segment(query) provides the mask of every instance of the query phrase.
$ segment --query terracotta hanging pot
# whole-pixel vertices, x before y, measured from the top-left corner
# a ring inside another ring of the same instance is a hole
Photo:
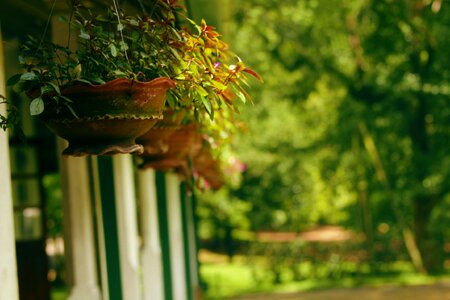
[[[71,106],[79,118],[76,118],[70,110],[64,107],[57,109],[48,104],[41,116],[45,124],[60,137],[68,140],[69,146],[63,151],[64,155],[80,156],[89,154],[98,155],[108,155],[122,153],[143,153],[143,145],[136,144],[135,139],[149,130],[161,118],[167,90],[174,87],[174,82],[168,78],[163,77],[147,82],[132,81],[124,78],[119,78],[100,85],[91,85],[83,83],[78,83],[62,90],[62,95],[72,100]]]
[[[215,190],[219,189],[224,185],[224,181],[223,174],[221,170],[219,161],[214,158],[208,148],[202,148],[199,152],[193,159],[193,167],[195,172],[199,176],[203,178],[208,186],[209,187]]]
[[[200,134],[198,133],[196,124],[190,124],[186,125],[183,125],[172,133],[166,140],[166,143],[168,147],[167,152],[154,155],[148,155],[143,157],[143,161],[142,168],[153,168],[157,170],[166,171],[173,169],[182,169],[187,168],[187,162],[188,158],[193,156],[200,150],[202,141]]]
[[[143,135],[138,138],[136,141],[144,146],[144,151],[142,154],[143,157],[163,154],[167,152],[169,148],[169,146],[166,141],[174,132],[180,128],[180,124],[182,120],[186,113],[185,110],[174,111],[170,109],[164,111],[162,120],[158,120],[156,124],[147,132]]]

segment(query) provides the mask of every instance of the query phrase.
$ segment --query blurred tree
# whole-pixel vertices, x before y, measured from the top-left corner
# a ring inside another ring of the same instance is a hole
[[[301,229],[312,224],[329,223],[350,224],[357,204],[362,215],[354,225],[365,231],[369,251],[372,246],[375,227],[383,222],[394,224],[399,228],[411,259],[419,271],[437,271],[442,268],[444,239],[448,233],[449,215],[442,212],[449,205],[450,181],[450,105],[450,63],[447,51],[450,34],[450,4],[441,0],[360,0],[350,1],[330,0],[286,1],[264,0],[224,1],[235,8],[232,46],[265,78],[265,84],[252,91],[258,105],[243,111],[242,118],[247,122],[250,133],[239,140],[241,155],[248,166],[242,188],[236,191],[236,196],[251,201],[253,205],[249,214],[253,228]]]
[[[211,241],[213,243],[212,247],[216,248],[216,250],[224,250],[231,261],[234,254],[234,248],[235,244],[233,234],[237,230],[248,230],[249,226],[249,221],[246,215],[251,205],[249,202],[241,200],[232,196],[227,188],[223,188],[217,192],[208,191],[200,195],[199,205],[197,211],[200,221],[200,238]]]
[[[46,197],[46,211],[45,213],[47,217],[47,230],[48,236],[54,239],[63,236],[63,216],[62,199],[62,195],[60,177],[58,173],[51,173],[44,176],[43,181]]]

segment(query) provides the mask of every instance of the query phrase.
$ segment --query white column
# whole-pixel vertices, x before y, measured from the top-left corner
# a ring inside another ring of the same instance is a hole
[[[116,197],[116,207],[118,230],[120,261],[123,300],[137,300],[142,299],[138,273],[139,259],[138,226],[137,222],[135,184],[134,180],[132,156],[128,155],[116,155],[113,157],[114,179],[114,185]]]
[[[157,198],[155,180],[155,171],[152,169],[139,170],[139,187],[140,213],[142,228],[142,238],[143,242],[142,253],[142,267],[144,300],[164,300],[164,287],[162,261],[162,257],[160,241],[159,226],[157,204]]]
[[[185,264],[183,242],[182,217],[181,210],[180,187],[180,183],[177,175],[173,173],[166,173],[166,186],[168,218],[169,228],[170,254],[171,266],[172,280],[173,298],[179,300],[187,300],[187,292],[185,270]]]
[[[100,291],[97,280],[96,258],[94,236],[93,217],[91,203],[88,167],[86,157],[63,157],[61,160],[61,173],[63,185],[63,193],[65,202],[64,209],[64,215],[66,219],[66,247],[71,258],[72,284],[69,300],[83,300],[88,299],[97,300],[101,299]]]
[[[15,241],[13,217],[13,204],[11,186],[11,177],[9,155],[9,151],[8,134],[0,129],[0,217],[0,282],[2,287],[0,289],[0,299],[9,299],[14,300],[19,299],[18,293],[17,270],[16,262]],[[5,95],[5,82],[2,40],[0,27],[0,94]],[[0,105],[0,114],[6,114],[6,105]]]
[[[89,158],[92,166],[93,194],[95,211],[96,213],[94,217],[97,227],[97,235],[98,251],[99,267],[102,295],[102,300],[109,300],[109,292],[107,270],[106,252],[104,227],[102,209],[101,193],[100,188],[98,166],[98,162],[96,156],[92,156]]]
[[[60,168],[62,180],[63,201],[65,234],[65,248],[66,256],[69,260],[70,271],[69,278],[72,284],[69,300],[101,299],[100,289],[98,283],[93,220],[88,166],[86,157],[60,157]],[[62,26],[58,19],[59,15],[52,18],[52,40],[63,45],[67,43],[68,26]],[[58,138],[59,153],[67,146],[67,142],[62,139]],[[73,51],[78,46],[75,37],[71,42],[69,46]]]

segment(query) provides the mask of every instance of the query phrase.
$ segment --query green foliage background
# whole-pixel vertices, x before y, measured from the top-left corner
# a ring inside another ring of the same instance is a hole
[[[323,224],[343,225],[365,234],[368,253],[381,240],[385,238],[403,240],[418,271],[442,271],[445,243],[450,237],[450,105],[450,80],[448,47],[450,39],[450,2],[435,0],[363,0],[347,1],[331,0],[285,1],[249,0],[245,1],[221,1],[231,14],[223,16],[225,33],[237,53],[265,79],[264,85],[253,84],[254,107],[245,107],[240,117],[247,125],[247,134],[242,134],[237,142],[239,155],[247,166],[240,189],[231,188],[232,197],[251,203],[245,214],[252,230],[300,230]],[[414,255],[414,248],[420,252],[420,257]],[[223,200],[217,198],[216,206]],[[229,219],[236,213],[230,211]],[[413,239],[407,239],[411,231]]]

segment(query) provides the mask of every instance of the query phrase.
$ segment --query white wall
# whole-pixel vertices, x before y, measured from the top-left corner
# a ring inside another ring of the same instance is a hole
[[[0,282],[2,287],[0,289],[0,299],[14,300],[18,299],[18,293],[17,272],[15,246],[14,226],[13,221],[13,204],[11,188],[11,177],[9,157],[9,150],[8,137],[7,133],[0,129],[0,242]],[[0,94],[5,95],[5,78],[4,71],[3,48],[2,43],[0,43]],[[6,105],[0,105],[0,112],[3,116],[6,112]],[[1,34],[1,27],[0,30],[0,41],[2,41]]]

